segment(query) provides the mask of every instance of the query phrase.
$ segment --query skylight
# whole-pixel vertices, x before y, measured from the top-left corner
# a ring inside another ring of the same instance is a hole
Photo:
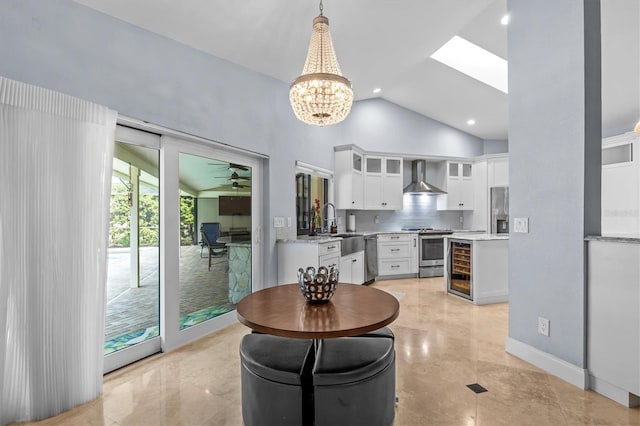
[[[454,36],[430,57],[450,67],[497,89],[508,94],[508,64],[506,60],[462,38],[458,36]]]

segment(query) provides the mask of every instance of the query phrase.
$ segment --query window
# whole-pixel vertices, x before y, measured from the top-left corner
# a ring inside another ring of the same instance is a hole
[[[332,185],[332,173],[297,161],[296,183],[296,209],[297,231],[297,235],[308,235],[310,231],[313,214],[312,209],[319,207],[322,220],[322,227],[324,228],[329,226],[326,221],[327,217],[327,209],[326,205],[331,201],[330,194],[330,189]],[[334,218],[335,211],[328,212],[330,218]]]

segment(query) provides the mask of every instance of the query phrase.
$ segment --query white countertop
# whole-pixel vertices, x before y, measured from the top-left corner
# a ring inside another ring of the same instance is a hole
[[[448,238],[468,240],[473,241],[479,241],[502,240],[509,240],[509,234],[502,234],[480,233],[452,233],[454,234],[445,235],[444,237]]]

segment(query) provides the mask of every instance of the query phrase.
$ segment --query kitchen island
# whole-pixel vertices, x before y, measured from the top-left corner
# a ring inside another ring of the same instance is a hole
[[[508,301],[508,234],[468,233],[455,233],[445,236],[445,286],[448,293],[464,298],[478,305],[502,302]]]

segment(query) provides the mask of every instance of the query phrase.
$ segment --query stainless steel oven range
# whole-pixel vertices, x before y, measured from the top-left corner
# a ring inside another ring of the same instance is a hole
[[[403,228],[403,230],[418,232],[419,236],[418,264],[419,266],[419,277],[433,277],[444,276],[444,236],[454,232],[450,230],[443,230],[428,228]]]

